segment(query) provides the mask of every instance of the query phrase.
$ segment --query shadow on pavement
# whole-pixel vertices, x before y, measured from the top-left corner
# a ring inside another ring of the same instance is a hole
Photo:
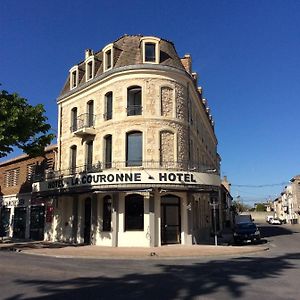
[[[275,236],[287,235],[291,235],[298,232],[293,231],[295,230],[294,229],[289,227],[289,228],[284,227],[281,225],[260,225],[259,227],[261,234],[261,236],[265,238]]]
[[[18,284],[30,286],[30,290],[35,287],[41,296],[32,299],[139,299],[192,299],[200,297],[210,297],[219,291],[226,292],[230,295],[230,299],[243,297],[245,290],[248,285],[255,285],[255,281],[268,278],[278,279],[287,269],[296,269],[297,267],[295,260],[300,260],[300,253],[293,253],[276,257],[246,257],[233,259],[229,261],[221,260],[214,260],[196,263],[191,265],[166,263],[162,264],[156,264],[155,269],[156,273],[147,274],[147,267],[142,273],[135,272],[117,277],[100,276],[90,277],[79,277],[68,280],[18,280],[14,282]],[[30,299],[19,293],[9,299]],[[101,268],[101,262],[98,267]],[[240,278],[244,278],[243,282]]]

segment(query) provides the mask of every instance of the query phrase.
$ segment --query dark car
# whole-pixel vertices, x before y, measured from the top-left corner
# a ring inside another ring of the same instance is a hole
[[[256,225],[257,224],[252,223],[253,222],[249,223],[239,223],[235,225],[233,236],[234,236],[234,242],[237,243],[252,242],[252,243],[260,241],[260,232]]]

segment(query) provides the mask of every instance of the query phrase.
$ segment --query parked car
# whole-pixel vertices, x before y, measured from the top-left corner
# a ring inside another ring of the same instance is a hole
[[[270,220],[270,224],[275,225],[281,225],[282,224],[281,220],[277,219],[279,218],[275,218]]]
[[[260,237],[260,232],[257,226],[252,222],[248,222],[246,223],[240,223],[235,225],[234,230],[233,236],[234,238],[234,242],[240,244],[238,243],[250,242],[252,243],[260,241],[261,235]]]
[[[271,220],[275,218],[274,217],[273,215],[269,215],[267,216],[266,217],[266,222],[270,224],[271,224]]]

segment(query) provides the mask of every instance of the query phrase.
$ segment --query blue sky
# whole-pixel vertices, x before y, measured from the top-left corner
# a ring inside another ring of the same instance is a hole
[[[0,5],[1,16],[0,21],[0,80],[2,87],[10,92],[16,92],[28,99],[31,104],[44,103],[48,118],[54,129],[57,129],[57,117],[56,98],[64,85],[69,68],[84,59],[84,49],[91,48],[97,51],[124,34],[133,34],[154,35],[173,41],[180,57],[189,52],[193,59],[193,70],[199,73],[199,82],[210,105],[216,124],[216,132],[219,142],[218,150],[222,158],[222,175],[227,175],[232,184],[232,196],[239,195],[244,202],[250,204],[254,202],[276,197],[288,181],[295,175],[300,173],[299,139],[300,81],[300,0],[239,0],[233,1],[210,0],[186,1],[154,0],[150,2],[138,0],[126,1],[63,1],[59,0],[43,1],[33,1],[1,0]]]

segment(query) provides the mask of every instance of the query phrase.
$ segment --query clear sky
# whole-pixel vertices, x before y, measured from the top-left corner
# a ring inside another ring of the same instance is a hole
[[[218,150],[222,158],[222,175],[226,175],[232,184],[232,196],[239,195],[244,202],[249,204],[275,197],[281,192],[285,184],[295,175],[300,173],[300,143],[299,132],[300,90],[300,0],[203,0],[193,1],[159,0],[145,1],[137,0],[107,1],[69,0],[34,1],[0,0],[0,81],[2,88],[12,92],[17,92],[32,104],[44,103],[49,121],[56,131],[57,125],[56,98],[62,88],[70,68],[84,59],[84,50],[90,48],[97,51],[124,34],[134,34],[153,35],[173,41],[180,57],[189,52],[193,60],[193,70],[199,74],[199,85],[203,87],[205,96],[208,100],[216,124],[215,128],[219,143]]]

